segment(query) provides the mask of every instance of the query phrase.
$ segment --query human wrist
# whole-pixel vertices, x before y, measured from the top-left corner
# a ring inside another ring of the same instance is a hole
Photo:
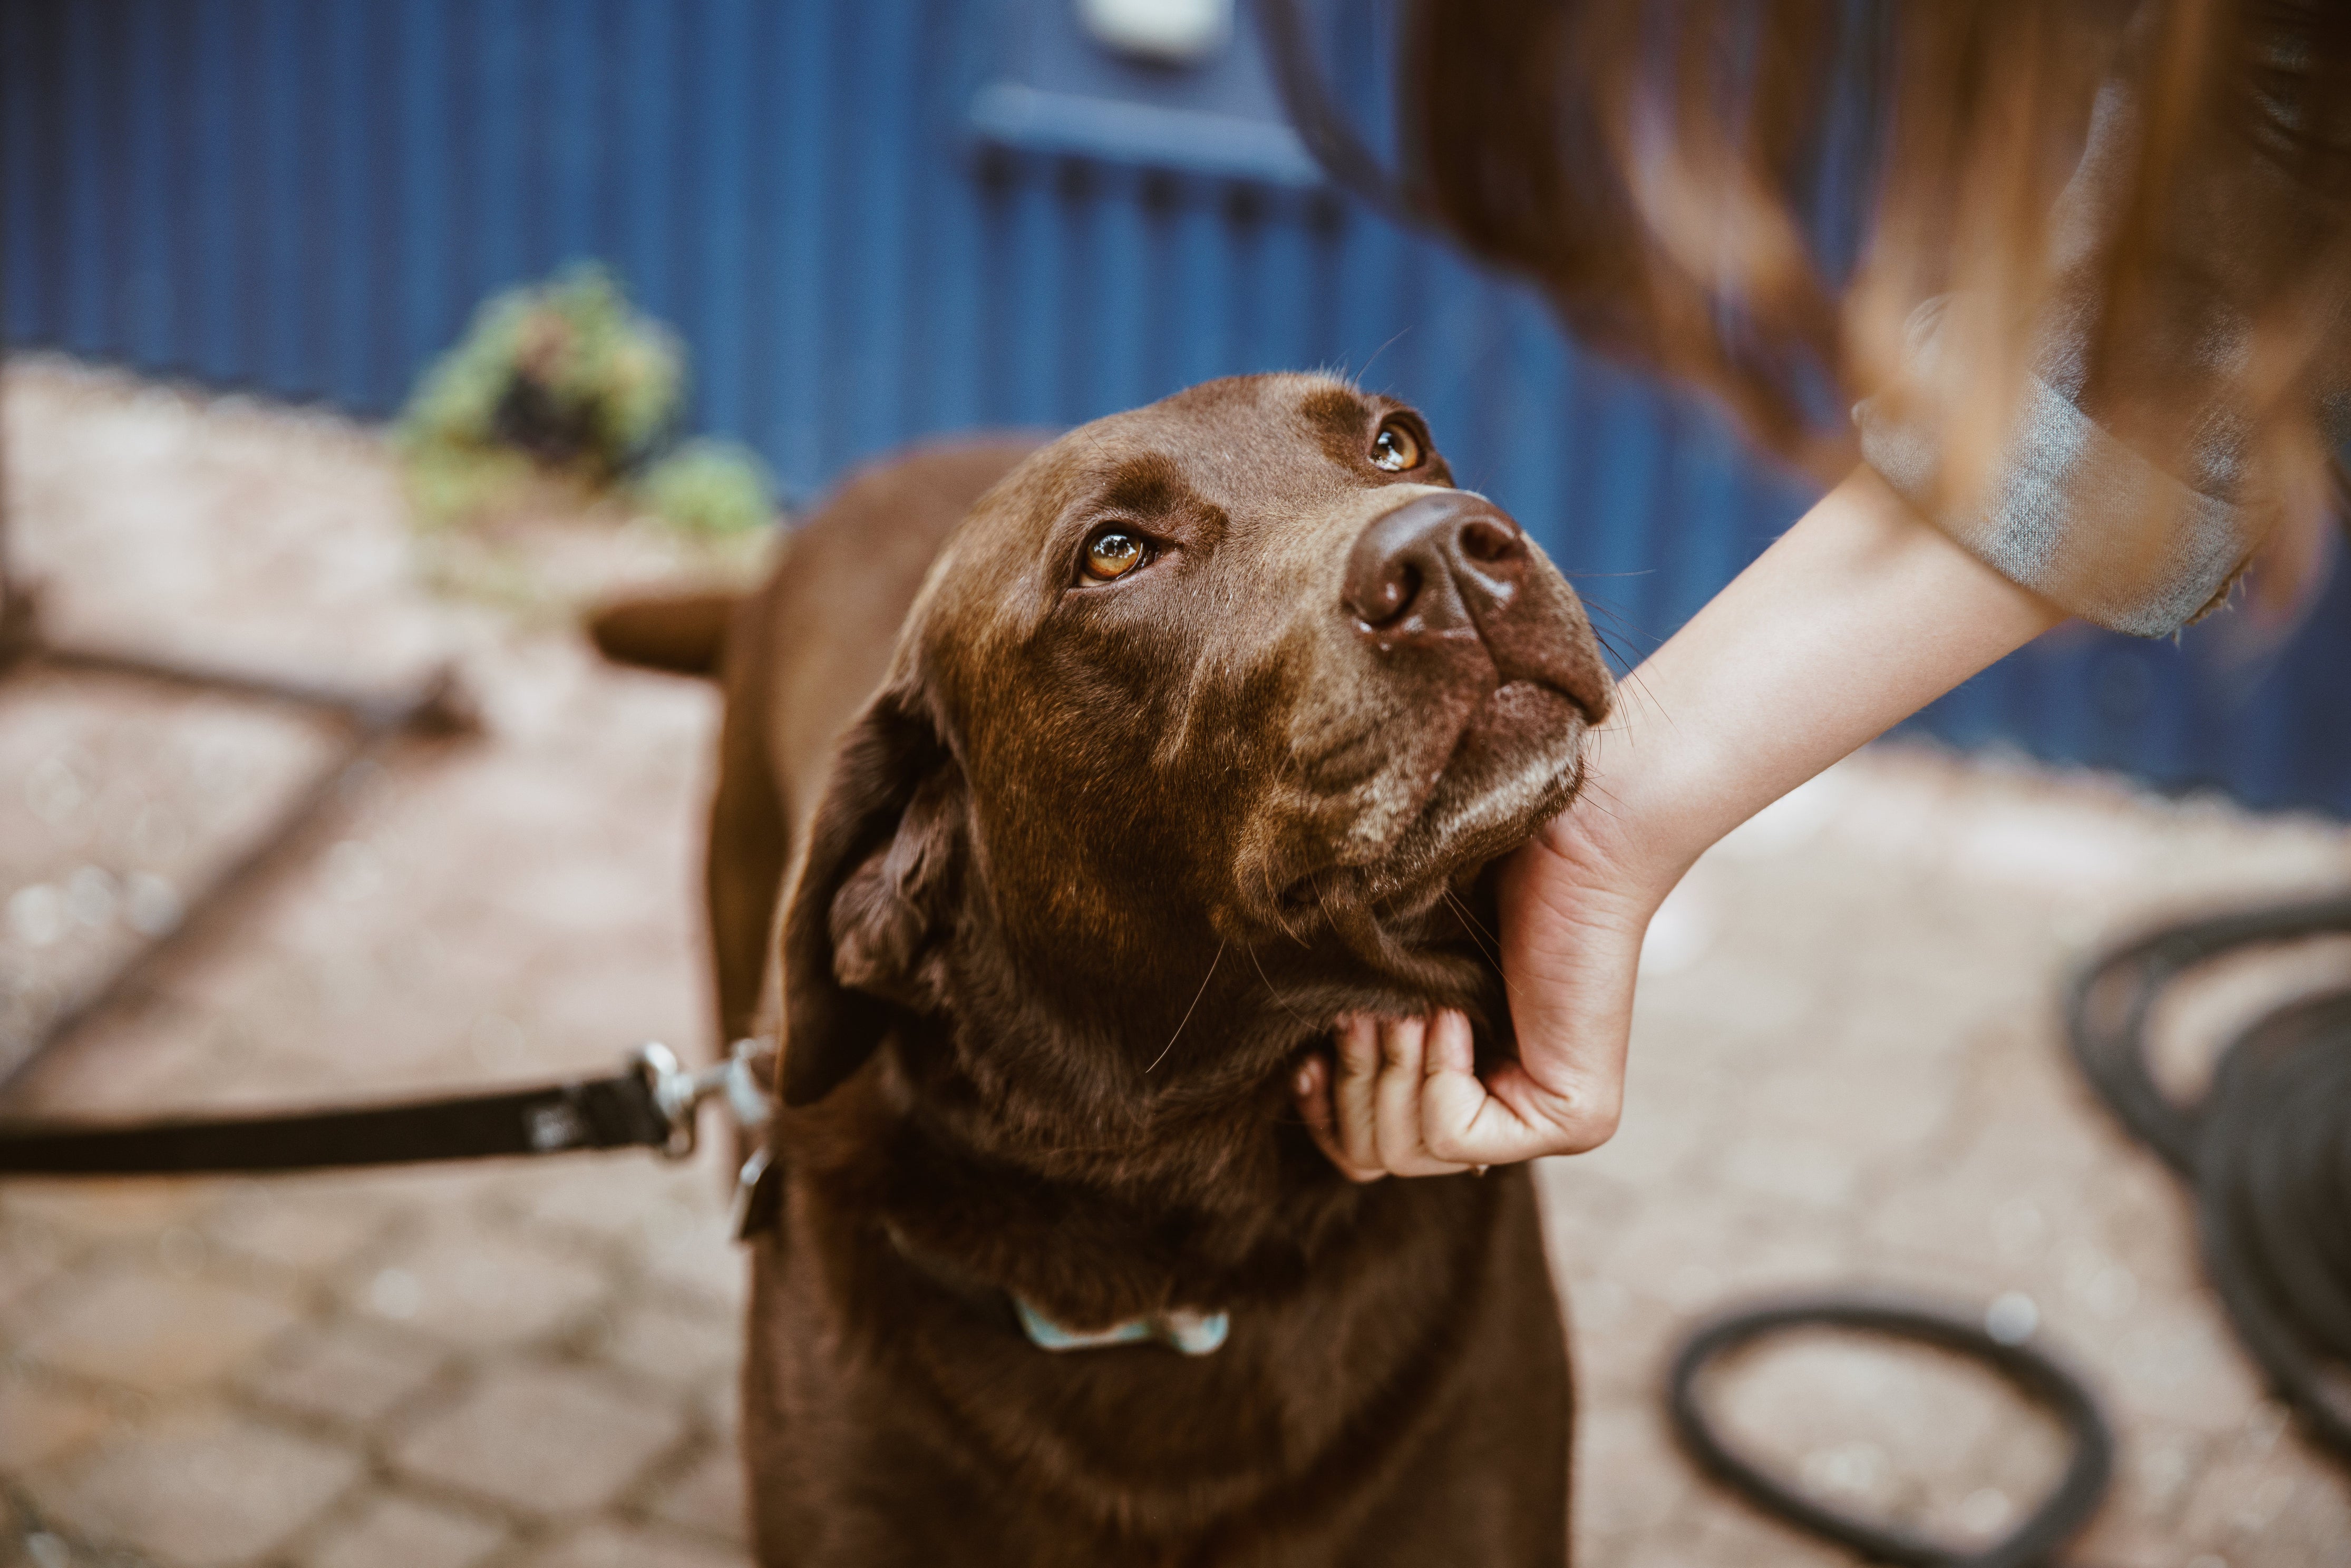
[[[1588,903],[1593,897],[1606,897],[1618,922],[1640,929],[1711,841],[1705,839],[1689,816],[1647,779],[1635,779],[1629,769],[1603,775],[1588,765],[1584,782],[1574,803],[1541,831],[1536,843],[1571,869]]]
[[[1700,855],[1736,823],[1737,806],[1719,800],[1722,771],[1710,756],[1707,738],[1684,727],[1648,724],[1646,715],[1623,710],[1588,740],[1583,778],[1576,801],[1545,830],[1550,846],[1584,867],[1589,881],[1618,891],[1645,922]]]
[[[1546,841],[1584,868],[1585,880],[1635,902],[1644,921],[1700,855],[1753,813],[2062,617],[2062,611],[1994,573],[1916,514],[1866,468],[1830,493],[1754,564],[1619,685],[1615,712],[1586,738],[1585,779],[1578,802],[1550,826]]]

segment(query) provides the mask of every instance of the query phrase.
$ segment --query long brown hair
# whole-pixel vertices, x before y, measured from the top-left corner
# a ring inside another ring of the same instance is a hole
[[[2316,398],[2346,384],[2351,227],[2351,0],[1415,0],[1404,38],[1401,131],[1411,201],[1476,256],[1531,278],[1583,342],[1716,395],[1763,447],[1829,477],[1855,459],[1846,408],[1861,395],[1902,392],[1905,323],[1922,300],[1946,294],[1958,361],[1942,365],[1942,500],[1964,507],[1984,493],[2053,325],[2079,350],[2069,393],[2101,423],[2154,459],[2216,440],[2244,455],[2220,480],[2273,527],[2272,555],[2307,555],[2331,498]],[[1835,176],[1839,147],[1862,147],[1873,161],[1852,256],[1819,233],[1819,195]]]

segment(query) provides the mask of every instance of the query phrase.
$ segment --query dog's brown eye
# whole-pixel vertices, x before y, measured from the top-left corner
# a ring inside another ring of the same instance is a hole
[[[1418,466],[1422,460],[1421,442],[1410,430],[1399,422],[1390,421],[1381,426],[1374,438],[1371,459],[1374,465],[1385,471],[1401,472]]]
[[[1094,536],[1086,547],[1084,570],[1089,580],[1108,581],[1125,575],[1144,560],[1146,551],[1143,541],[1134,535],[1111,528]]]

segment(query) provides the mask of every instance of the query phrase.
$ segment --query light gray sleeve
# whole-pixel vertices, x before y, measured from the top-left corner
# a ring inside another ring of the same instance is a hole
[[[2215,432],[2213,449],[2188,454],[2180,473],[2167,471],[2103,428],[2051,380],[2036,374],[2023,395],[2012,438],[1985,499],[1968,516],[1936,508],[1943,422],[1931,397],[1916,400],[1898,414],[1890,397],[1872,397],[1855,409],[1863,459],[1917,508],[1991,568],[2096,624],[2145,636],[2168,635],[2215,603],[2232,583],[2261,538],[2263,519],[2225,495],[2241,453],[2225,433]],[[1908,375],[1930,386],[1935,379],[1944,301],[1937,298],[1913,316]]]
[[[2053,217],[2053,257],[2058,276],[2078,281],[2047,310],[2008,443],[1980,500],[1963,516],[1938,504],[1946,407],[1938,398],[1950,297],[1929,300],[1912,315],[1898,393],[1873,396],[1854,409],[1863,458],[1903,497],[1986,564],[2090,622],[2137,635],[2165,636],[2222,601],[2262,540],[2273,515],[2240,483],[2250,434],[2234,400],[2232,368],[2242,363],[2247,334],[2220,292],[2204,285],[2232,271],[2228,236],[2267,216],[2259,207],[2302,198],[2279,180],[2242,172],[2188,203],[2199,220],[2179,225],[2162,340],[2178,346],[2158,360],[2168,395],[2178,397],[2184,438],[2152,455],[2116,436],[2084,402],[2087,293],[2137,117],[2128,98],[2111,86],[2098,101],[2085,154]],[[2335,444],[2351,437],[2351,400],[2343,384],[2345,318],[2339,313],[2320,362],[2335,368],[2318,413]]]

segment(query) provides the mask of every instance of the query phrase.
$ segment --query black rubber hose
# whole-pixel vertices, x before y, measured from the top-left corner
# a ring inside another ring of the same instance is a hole
[[[2161,994],[2188,972],[2228,954],[2351,930],[2351,897],[2336,897],[2182,924],[2120,947],[2084,971],[2070,998],[2069,1037],[2076,1061],[2119,1121],[2194,1185],[2206,1273],[2247,1349],[2316,1441],[2351,1460],[2351,1396],[2328,1381],[2326,1364],[2351,1364],[2351,989],[2309,996],[2273,1011],[2244,1030],[2222,1053],[2203,1103],[2183,1107],[2161,1093],[2147,1061],[2147,1025]]]
[[[2027,1345],[2001,1343],[1963,1317],[1935,1308],[1863,1297],[1819,1296],[1738,1310],[1706,1323],[1679,1350],[1669,1378],[1676,1437],[1705,1471],[1761,1509],[1809,1531],[1883,1561],[1928,1568],[2022,1568],[2049,1562],[2095,1512],[2112,1474],[2114,1440],[2085,1385],[2059,1363]],[[2317,1441],[2351,1460],[2351,1380],[2329,1381],[2328,1365],[2351,1367],[2351,988],[2304,998],[2275,1009],[2244,1030],[2221,1055],[2204,1102],[2183,1106],[2158,1088],[2147,1058],[2149,1022],[2164,992],[2189,972],[2231,953],[2351,931],[2351,894],[2177,924],[2116,948],[2079,973],[2066,998],[2069,1047],[2091,1085],[2122,1124],[2194,1186],[2205,1270],[2242,1342]],[[1925,1343],[1983,1362],[2059,1416],[2074,1437],[2074,1455],[2057,1488],[2014,1532],[1989,1548],[1970,1552],[1824,1505],[1734,1450],[1715,1429],[1695,1389],[1702,1371],[1719,1355],[1770,1334],[1804,1327],[1841,1328]]]
[[[1737,1309],[1703,1324],[1678,1350],[1668,1376],[1670,1412],[1677,1440],[1706,1473],[1758,1507],[1809,1532],[1882,1561],[1921,1568],[2028,1568],[2047,1563],[2095,1516],[2112,1478],[2115,1437],[2093,1394],[2080,1376],[2032,1343],[1999,1341],[1964,1313],[1931,1304],[1886,1297],[1831,1295],[1798,1297]],[[1982,1363],[2059,1418],[2072,1438],[2072,1456],[2057,1486],[2016,1529],[1988,1547],[1968,1549],[1844,1511],[1815,1500],[1740,1452],[1722,1437],[1697,1393],[1702,1373],[1716,1359],[1757,1340],[1789,1331],[1817,1327],[1837,1329],[1924,1343]]]

